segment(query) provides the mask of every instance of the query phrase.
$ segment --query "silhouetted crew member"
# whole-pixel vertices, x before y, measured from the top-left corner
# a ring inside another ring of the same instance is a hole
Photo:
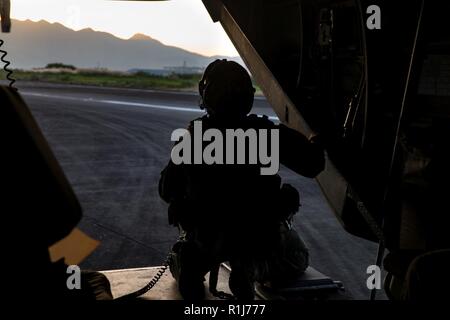
[[[208,165],[175,165],[171,160],[162,173],[159,188],[162,199],[169,203],[169,222],[179,228],[183,238],[172,248],[176,255],[171,264],[171,272],[178,281],[180,292],[185,299],[204,299],[204,276],[221,262],[229,260],[232,270],[229,281],[230,289],[238,299],[254,299],[254,281],[270,280],[271,274],[289,264],[285,275],[295,277],[305,270],[308,264],[308,253],[300,238],[291,250],[296,257],[285,257],[281,252],[280,245],[283,237],[293,239],[279,227],[298,209],[299,199],[297,191],[288,185],[281,185],[281,178],[277,175],[268,176],[260,174],[261,164],[249,165],[224,165],[220,164]],[[308,177],[314,177],[324,169],[324,155],[321,147],[311,142],[301,134],[283,125],[276,125],[267,118],[249,114],[253,104],[255,90],[252,85],[251,78],[245,69],[233,61],[217,60],[208,66],[199,84],[201,100],[201,108],[207,110],[207,114],[196,121],[202,121],[203,131],[214,127],[224,133],[226,129],[280,129],[280,161],[298,173]],[[285,260],[278,265],[271,262],[280,257]],[[194,133],[192,122],[189,128],[192,137]]]

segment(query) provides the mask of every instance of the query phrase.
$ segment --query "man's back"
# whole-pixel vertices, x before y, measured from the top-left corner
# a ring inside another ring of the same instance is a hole
[[[225,237],[227,245],[232,246],[234,250],[250,250],[249,245],[254,251],[270,238],[270,234],[275,232],[277,224],[277,196],[280,189],[281,180],[278,175],[260,175],[261,164],[231,164],[227,165],[219,164],[208,165],[204,164],[182,164],[177,177],[177,182],[173,182],[180,189],[183,200],[183,210],[179,214],[184,216],[180,220],[189,220],[189,226],[195,227],[199,234],[211,239],[203,239],[213,242],[215,237]],[[225,136],[225,129],[269,129],[274,127],[273,123],[268,120],[254,116],[248,116],[237,121],[220,123],[207,117],[195,121],[201,121],[204,130],[215,129],[222,131]],[[192,142],[196,139],[192,124],[189,130],[192,135]],[[227,149],[223,151],[226,159]]]

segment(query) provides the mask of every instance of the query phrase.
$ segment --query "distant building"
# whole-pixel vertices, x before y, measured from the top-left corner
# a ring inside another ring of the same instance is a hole
[[[167,66],[162,69],[137,69],[139,68],[129,70],[130,73],[135,73],[142,72],[150,75],[161,76],[169,76],[173,74],[185,75],[188,74],[202,74],[206,68],[202,67],[198,67],[188,66],[187,65],[185,61],[182,66]]]
[[[187,66],[186,61],[184,61],[182,66],[170,66],[164,67],[164,70],[166,70],[174,74],[202,74],[206,68],[202,67]]]

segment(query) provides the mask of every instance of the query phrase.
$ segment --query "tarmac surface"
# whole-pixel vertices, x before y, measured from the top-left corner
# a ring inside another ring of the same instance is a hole
[[[74,189],[84,210],[84,216],[79,228],[102,243],[99,248],[82,264],[83,268],[98,270],[136,268],[161,265],[171,246],[177,238],[177,230],[167,224],[167,206],[158,196],[158,183],[160,172],[168,162],[172,144],[170,137],[173,130],[186,127],[188,122],[202,115],[198,107],[198,98],[196,93],[124,89],[118,89],[36,83],[18,83],[20,92],[30,107]],[[370,293],[366,285],[368,266],[374,264],[377,248],[375,244],[353,236],[344,231],[330,209],[315,180],[303,178],[282,167],[281,174],[285,182],[291,183],[300,191],[303,205],[295,220],[295,226],[310,249],[311,265],[336,280],[342,281],[348,294],[357,299],[368,299]],[[264,98],[257,98],[252,112],[276,117]],[[377,298],[386,298],[381,291]]]

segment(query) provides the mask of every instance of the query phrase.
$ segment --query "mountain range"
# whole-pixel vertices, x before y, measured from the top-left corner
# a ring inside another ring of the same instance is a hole
[[[8,58],[11,62],[12,68],[29,69],[43,67],[50,63],[61,63],[73,65],[79,68],[106,68],[112,70],[124,71],[132,69],[162,69],[166,67],[180,66],[197,67],[203,68],[212,61],[219,58],[225,58],[236,61],[242,64],[240,57],[227,57],[217,56],[209,57],[172,46],[168,46],[157,40],[142,34],[137,34],[127,40],[120,39],[109,33],[95,31],[91,29],[86,29],[75,31],[57,23],[51,23],[44,21],[35,22],[14,20],[12,33],[0,35],[5,41],[3,49],[8,52]]]

